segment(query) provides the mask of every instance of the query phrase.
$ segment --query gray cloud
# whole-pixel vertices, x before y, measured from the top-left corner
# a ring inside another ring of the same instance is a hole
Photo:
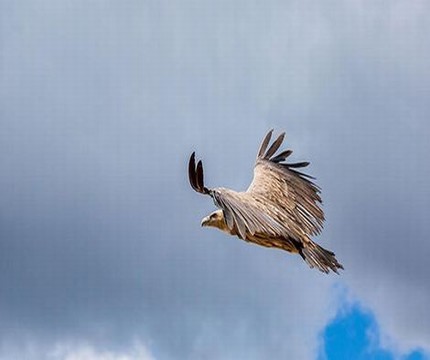
[[[163,2],[77,2],[67,5],[49,1],[1,4],[2,24],[0,106],[2,110],[2,140],[0,144],[1,239],[0,244],[0,354],[6,358],[14,347],[37,343],[40,359],[53,347],[86,340],[97,350],[129,354],[137,337],[156,358],[262,358],[273,357],[311,358],[316,354],[318,335],[334,311],[333,279],[308,270],[301,260],[283,253],[251,246],[217,232],[199,229],[199,219],[214,207],[210,202],[189,190],[185,170],[188,154],[195,149],[204,160],[208,184],[245,188],[251,178],[252,163],[261,137],[270,126],[287,130],[289,143],[299,160],[309,159],[324,191],[328,221],[322,240],[337,252],[347,269],[342,278],[355,294],[374,310],[383,330],[401,347],[415,346],[430,347],[424,304],[428,303],[426,260],[429,249],[424,234],[429,189],[424,180],[429,171],[426,159],[429,73],[425,62],[430,50],[423,34],[428,33],[425,3],[404,9],[398,2],[362,7],[359,2],[315,7],[306,2],[252,4],[243,2],[185,4],[175,7]]]
[[[325,97],[333,107],[334,111],[330,126],[324,126],[318,129],[319,133],[327,142],[327,146],[322,148],[324,159],[331,159],[333,173],[324,187],[326,195],[332,197],[329,213],[330,222],[325,235],[336,239],[336,246],[349,265],[349,270],[345,274],[347,284],[376,314],[383,331],[400,350],[415,347],[429,348],[429,331],[426,305],[430,300],[430,294],[427,282],[429,272],[426,266],[429,249],[425,227],[429,213],[427,202],[430,196],[430,189],[425,180],[430,170],[427,159],[430,148],[427,140],[429,107],[426,94],[430,85],[430,78],[423,61],[428,56],[430,48],[422,36],[429,30],[421,15],[429,10],[420,3],[410,9],[398,4],[388,9],[389,17],[383,18],[386,8],[375,10],[373,17],[358,33],[348,34],[348,42],[353,45],[338,59],[336,76]],[[361,17],[350,14],[347,18],[356,26]]]

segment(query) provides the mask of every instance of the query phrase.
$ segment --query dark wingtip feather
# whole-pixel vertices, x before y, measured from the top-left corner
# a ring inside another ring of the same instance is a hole
[[[312,176],[301,172],[290,168],[285,164],[279,164],[281,165],[293,173],[302,178],[304,178],[304,180],[308,179],[312,180],[316,180],[316,178]],[[313,184],[313,185],[317,186],[314,184]]]
[[[188,168],[189,181],[191,186],[194,190],[198,191],[196,180],[195,158],[195,152],[193,152],[190,157]]]
[[[270,158],[279,148],[283,141],[285,136],[285,132],[282,132],[278,137],[273,143],[267,151],[264,156],[265,159],[270,159]]]
[[[292,163],[284,164],[290,168],[299,168],[306,167],[311,163],[309,162],[298,162],[296,163]]]
[[[197,185],[199,189],[200,190],[202,191],[204,187],[204,179],[202,162],[200,159],[197,164],[196,175]]]
[[[275,157],[270,160],[273,162],[278,163],[283,161],[291,155],[293,151],[291,150],[286,150],[282,152]]]
[[[270,141],[273,131],[273,129],[271,129],[266,135],[261,144],[260,147],[257,157],[257,158],[261,158],[265,152]]]

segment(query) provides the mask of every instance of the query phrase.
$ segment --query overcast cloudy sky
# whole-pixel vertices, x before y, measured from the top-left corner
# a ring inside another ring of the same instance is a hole
[[[400,357],[410,360],[430,359],[430,285],[428,223],[430,216],[430,139],[430,4],[426,1],[310,1],[304,0],[226,1],[0,0],[0,360],[255,359],[392,359]],[[298,256],[250,245],[217,231],[200,227],[200,219],[215,208],[210,200],[191,191],[186,178],[187,157],[194,149],[204,160],[207,185],[245,189],[252,178],[253,160],[262,137],[272,126],[279,132],[285,130],[296,160],[311,160],[309,171],[323,189],[327,222],[320,243],[336,252],[345,269],[341,276],[328,276],[308,268]]]

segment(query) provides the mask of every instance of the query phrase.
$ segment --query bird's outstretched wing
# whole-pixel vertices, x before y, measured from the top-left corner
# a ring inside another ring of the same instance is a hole
[[[189,163],[189,177],[191,185],[197,192],[210,195],[218,207],[222,209],[229,230],[235,230],[242,239],[246,239],[246,232],[252,235],[259,234],[269,237],[278,237],[293,238],[299,241],[305,239],[309,236],[320,232],[324,218],[323,212],[318,205],[321,201],[319,194],[319,188],[311,182],[310,177],[294,169],[309,165],[306,163],[296,163],[288,164],[283,162],[293,151],[287,150],[273,157],[283,141],[284,133],[279,136],[267,150],[273,131],[270,131],[265,137],[258,153],[256,164],[254,170],[254,179],[246,192],[236,192],[228,189],[220,188],[209,189],[204,186],[203,177],[203,169],[201,161],[195,164],[195,153],[192,154]]]
[[[299,171],[298,169],[308,166],[309,162],[287,163],[284,161],[291,155],[292,151],[290,150],[283,151],[276,156],[273,156],[279,148],[284,138],[285,133],[280,134],[266,152],[272,134],[271,130],[266,136],[262,143],[258,153],[254,170],[254,178],[247,192],[257,197],[263,198],[274,205],[288,217],[285,219],[294,233],[298,231],[296,239],[300,239],[301,235],[305,235],[310,236],[319,234],[322,229],[324,218],[324,213],[320,206],[322,202],[320,195],[320,189],[313,181],[312,177]]]

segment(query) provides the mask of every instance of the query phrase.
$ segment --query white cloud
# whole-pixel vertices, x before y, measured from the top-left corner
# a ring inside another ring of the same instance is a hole
[[[63,344],[57,345],[53,351],[48,356],[49,360],[155,360],[155,358],[146,347],[141,344],[137,343],[130,349],[123,351],[113,352],[115,351],[98,350],[89,345],[72,346]]]
[[[133,345],[126,349],[116,350],[108,350],[99,348],[87,343],[69,342],[60,342],[53,345],[45,344],[38,342],[26,340],[18,342],[12,341],[3,341],[0,350],[0,360],[20,360],[24,359],[39,360],[153,360],[157,359],[151,353],[148,348],[138,341],[135,341]]]

